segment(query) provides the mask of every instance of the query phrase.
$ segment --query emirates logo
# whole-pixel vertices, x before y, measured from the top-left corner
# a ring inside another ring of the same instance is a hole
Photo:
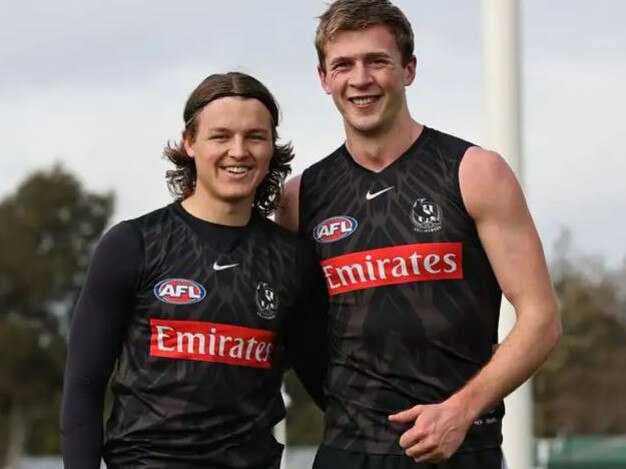
[[[326,259],[320,263],[326,280],[328,291],[331,296],[358,290],[405,283],[444,280],[459,280],[464,278],[463,271],[463,253],[462,242],[449,242],[445,243],[419,243],[407,245],[394,246],[350,253]]]
[[[272,365],[272,353],[275,346],[277,334],[272,331],[218,323],[186,320],[170,320],[151,318],[150,323],[151,332],[150,345],[150,355],[154,357],[183,360],[211,362],[239,366],[269,369]]]

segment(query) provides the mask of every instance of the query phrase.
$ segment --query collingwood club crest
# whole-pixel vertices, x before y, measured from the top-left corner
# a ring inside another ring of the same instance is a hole
[[[261,318],[268,319],[274,319],[277,314],[279,301],[276,293],[266,282],[259,282],[257,285],[255,295],[255,300],[257,308],[257,313]]]
[[[441,228],[441,211],[437,204],[426,198],[419,198],[413,204],[410,217],[416,231],[424,233],[429,233],[437,231]]]

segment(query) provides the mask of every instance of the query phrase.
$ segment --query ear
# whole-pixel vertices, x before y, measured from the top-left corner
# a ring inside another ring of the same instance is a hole
[[[322,87],[326,93],[327,94],[331,94],[331,91],[329,85],[327,81],[327,74],[320,64],[318,64],[317,69],[318,74],[320,81]]]
[[[195,157],[195,153],[192,146],[193,143],[185,132],[183,132],[182,138],[184,149],[188,156],[192,158]]]
[[[415,78],[416,74],[416,59],[415,55],[413,55],[405,68],[405,78],[404,82],[405,86],[408,86],[412,84]]]

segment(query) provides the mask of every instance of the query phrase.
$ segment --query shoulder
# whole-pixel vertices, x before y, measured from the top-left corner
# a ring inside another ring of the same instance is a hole
[[[104,235],[99,242],[95,255],[96,257],[109,256],[116,259],[141,259],[144,246],[144,231],[161,223],[164,218],[171,216],[171,206],[168,205],[138,217],[122,221],[111,227]]]
[[[258,224],[261,230],[269,237],[275,239],[281,243],[295,246],[300,240],[299,236],[293,231],[282,225],[268,218],[260,216]]]
[[[126,220],[124,223],[132,224],[137,230],[148,227],[156,225],[163,222],[166,219],[171,217],[174,213],[174,204],[170,204],[159,208],[135,218]]]
[[[142,236],[136,227],[128,221],[123,221],[110,228],[100,240],[90,261],[87,282],[91,288],[102,289],[112,292],[117,291],[123,291],[128,294],[135,285],[144,259]]]
[[[140,233],[136,225],[135,226],[131,220],[125,220],[111,227],[102,237],[99,244],[98,250],[114,251],[121,250],[125,251],[141,243],[140,239],[141,239]]]
[[[278,223],[287,229],[296,232],[298,231],[299,198],[300,184],[302,175],[297,175],[289,180],[284,186],[279,205],[278,206],[276,214],[276,219]]]
[[[466,151],[461,162],[459,170],[459,183],[463,199],[469,214],[475,218],[479,217],[491,209],[508,204],[521,196],[521,189],[518,181],[513,171],[504,159],[496,152],[473,146]]]
[[[469,148],[476,146],[469,141],[457,136],[452,135],[430,127],[425,127],[424,129],[426,141],[442,150],[447,154],[457,155],[458,157],[462,157]]]

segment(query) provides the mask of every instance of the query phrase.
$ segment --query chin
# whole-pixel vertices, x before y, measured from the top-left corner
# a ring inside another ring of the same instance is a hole
[[[379,122],[355,122],[351,124],[353,128],[360,133],[365,134],[373,134],[377,133],[381,126],[380,126]]]
[[[219,199],[227,203],[234,204],[238,204],[243,202],[247,200],[254,201],[255,192],[247,190],[246,191],[238,190],[233,190],[229,191],[223,191],[218,194]]]

